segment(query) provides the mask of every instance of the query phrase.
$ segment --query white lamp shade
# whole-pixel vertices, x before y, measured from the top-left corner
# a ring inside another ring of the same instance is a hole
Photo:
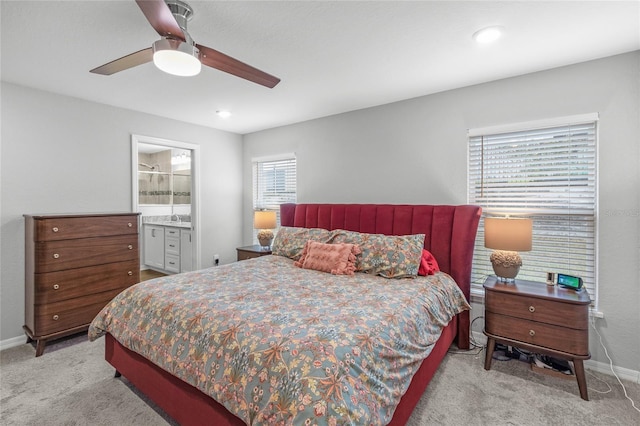
[[[275,211],[254,211],[254,229],[275,229],[277,225],[277,219]]]
[[[511,251],[530,251],[532,248],[532,220],[524,218],[484,218],[484,243],[485,247],[496,250]]]
[[[157,68],[169,74],[180,76],[194,76],[200,73],[201,69],[201,63],[198,57],[199,51],[195,46],[191,46],[187,43],[178,40],[166,39],[157,40],[153,45],[153,61]]]

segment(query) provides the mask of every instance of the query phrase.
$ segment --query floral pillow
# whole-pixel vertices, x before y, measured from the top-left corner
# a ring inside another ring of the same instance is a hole
[[[348,243],[358,245],[363,253],[356,258],[356,271],[363,272],[390,278],[415,277],[418,273],[424,245],[425,234],[397,236],[391,236],[380,234],[370,234],[341,230],[335,230],[332,243]]]
[[[272,245],[272,254],[286,257],[295,260],[300,259],[304,248],[308,240],[325,243],[329,242],[332,236],[332,232],[325,229],[314,228],[280,227]]]
[[[353,244],[340,243],[336,244],[328,244],[312,241],[308,241],[305,245],[302,255],[299,261],[295,262],[295,266],[340,275],[354,275],[355,269],[356,256],[361,252],[358,246]]]

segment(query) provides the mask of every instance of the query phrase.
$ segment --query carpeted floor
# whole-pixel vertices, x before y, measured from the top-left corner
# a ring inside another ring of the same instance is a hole
[[[483,368],[483,354],[456,354],[450,353],[445,360],[413,413],[408,426],[442,425],[640,425],[640,413],[632,408],[614,377],[596,373],[586,375],[591,401],[580,400],[576,381],[557,378],[530,371],[528,364],[515,360],[503,362],[494,360],[492,370],[487,372]],[[34,347],[26,344],[0,352],[0,425],[171,425],[175,423],[132,388],[124,378],[114,379],[113,370],[103,359],[104,339],[89,344],[85,334],[48,345],[43,356],[36,359]],[[640,404],[640,385],[624,382],[631,397]],[[610,393],[597,393],[610,387]]]

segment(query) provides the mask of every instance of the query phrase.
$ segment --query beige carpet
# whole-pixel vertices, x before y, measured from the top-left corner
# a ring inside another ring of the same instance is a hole
[[[483,369],[483,353],[476,356],[467,354],[449,354],[414,412],[409,425],[634,425],[640,424],[640,413],[634,410],[613,377],[601,374],[587,375],[591,401],[583,401],[579,396],[576,382],[532,372],[527,364],[514,360],[505,362],[495,361],[492,370],[488,372]],[[124,378],[114,379],[113,370],[103,359],[104,340],[88,343],[84,335],[49,345],[43,356],[35,359],[35,349],[27,344],[0,352],[0,425],[160,425],[175,424],[169,418],[138,394]],[[625,382],[629,395],[640,404],[640,385]],[[608,389],[608,384],[613,389],[607,394],[596,393]]]

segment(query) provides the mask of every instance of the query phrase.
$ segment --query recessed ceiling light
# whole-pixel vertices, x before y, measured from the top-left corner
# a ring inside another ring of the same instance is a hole
[[[503,28],[499,26],[492,26],[490,27],[484,28],[475,32],[473,35],[474,40],[479,43],[483,44],[492,42],[496,40],[502,36]]]
[[[231,112],[224,110],[219,110],[215,112],[219,117],[224,118],[228,118],[231,116]]]

